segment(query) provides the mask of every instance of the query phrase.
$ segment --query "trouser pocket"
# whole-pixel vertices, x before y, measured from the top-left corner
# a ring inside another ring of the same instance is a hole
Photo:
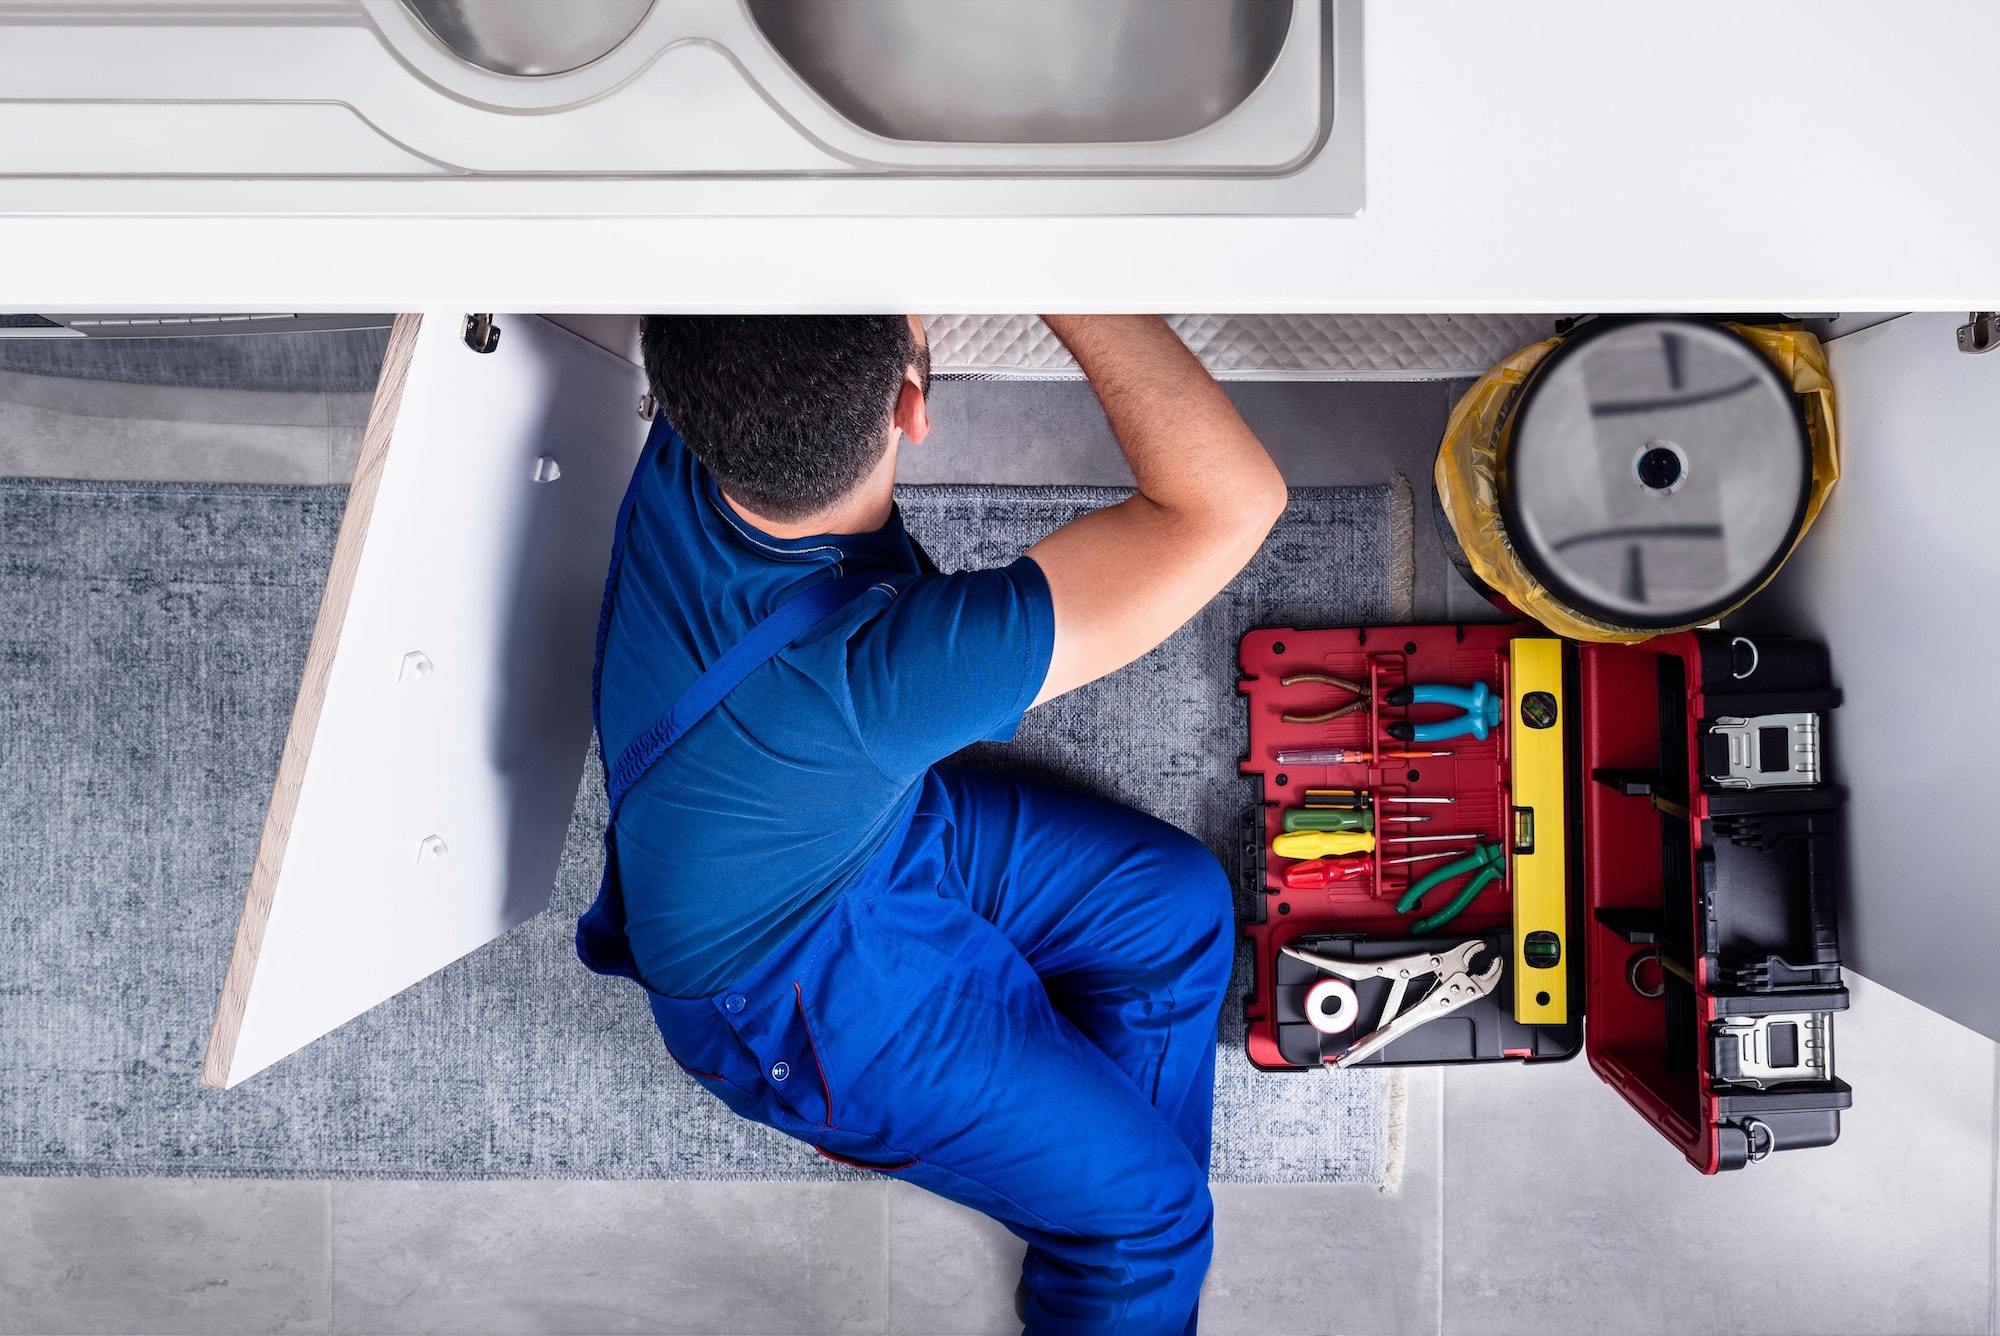
[[[849,1167],[885,1173],[895,1173],[915,1167],[921,1162],[920,1157],[893,1149],[874,1136],[834,1128],[825,1130],[813,1144],[818,1153],[830,1160]]]
[[[903,1122],[895,1116],[900,1084],[881,1056],[897,1047],[915,1012],[938,1004],[956,960],[968,910],[932,893],[897,892],[847,902],[815,931],[811,949],[786,954],[743,985],[744,1006],[727,1021],[768,1098],[755,1118],[812,1144],[829,1159],[890,1173],[914,1165],[923,1151],[889,1130]]]
[[[804,1006],[802,985],[793,981],[780,998],[755,1017],[737,1027],[736,1036],[759,1073],[759,1085],[790,1119],[767,1119],[792,1135],[810,1138],[811,1131],[834,1126],[832,1090]]]
[[[842,1126],[836,1090],[819,1053],[802,986],[795,984],[788,1002],[780,1001],[735,1029],[719,1018],[682,1018],[668,1038],[670,1055],[676,1039],[721,1070],[710,1075],[677,1057],[678,1062],[739,1115],[806,1142],[825,1158],[851,1167],[891,1173],[916,1166],[920,1157],[887,1144],[868,1127]]]

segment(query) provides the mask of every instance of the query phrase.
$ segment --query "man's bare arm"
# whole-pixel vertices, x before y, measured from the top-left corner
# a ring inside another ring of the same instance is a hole
[[[1059,528],[1028,550],[1048,578],[1054,603],[1055,650],[1036,705],[1122,667],[1162,642],[1211,600],[1253,557],[1285,506],[1286,492],[1280,473],[1223,392],[1167,325],[1155,316],[1046,316],[1046,321],[1075,357],[1092,384],[1138,485],[1137,495]]]

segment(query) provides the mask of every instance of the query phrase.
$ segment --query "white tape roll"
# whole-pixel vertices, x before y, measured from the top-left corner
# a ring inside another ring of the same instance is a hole
[[[1324,978],[1312,985],[1306,996],[1304,1008],[1308,1019],[1315,1030],[1330,1035],[1343,1033],[1352,1028],[1357,1018],[1359,1009],[1357,994],[1351,984],[1336,978]]]

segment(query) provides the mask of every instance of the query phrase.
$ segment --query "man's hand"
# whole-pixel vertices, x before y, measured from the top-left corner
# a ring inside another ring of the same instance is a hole
[[[1030,549],[1052,590],[1055,626],[1053,657],[1036,705],[1122,667],[1162,642],[1211,600],[1251,559],[1284,509],[1287,493],[1280,473],[1223,392],[1167,325],[1156,316],[1044,316],[1049,326],[1072,352],[1093,386],[1138,485],[1137,495],[1059,528]]]

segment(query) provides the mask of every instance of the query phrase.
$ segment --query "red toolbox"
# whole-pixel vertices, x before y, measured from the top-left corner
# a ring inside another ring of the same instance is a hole
[[[1634,645],[1572,644],[1525,625],[1254,630],[1238,646],[1250,741],[1241,771],[1260,777],[1262,804],[1245,812],[1242,875],[1256,975],[1246,1006],[1250,1061],[1272,1072],[1335,1065],[1567,1059],[1582,1048],[1595,1071],[1705,1173],[1742,1167],[1773,1152],[1833,1143],[1851,1092],[1833,1073],[1833,1015],[1847,1006],[1839,959],[1833,880],[1844,794],[1825,777],[1825,723],[1840,699],[1823,646],[1804,640],[1682,631]],[[1472,714],[1493,723],[1437,742],[1398,739],[1467,726]],[[1447,868],[1466,868],[1410,903],[1421,879]],[[1497,706],[1465,709],[1482,682]]]

